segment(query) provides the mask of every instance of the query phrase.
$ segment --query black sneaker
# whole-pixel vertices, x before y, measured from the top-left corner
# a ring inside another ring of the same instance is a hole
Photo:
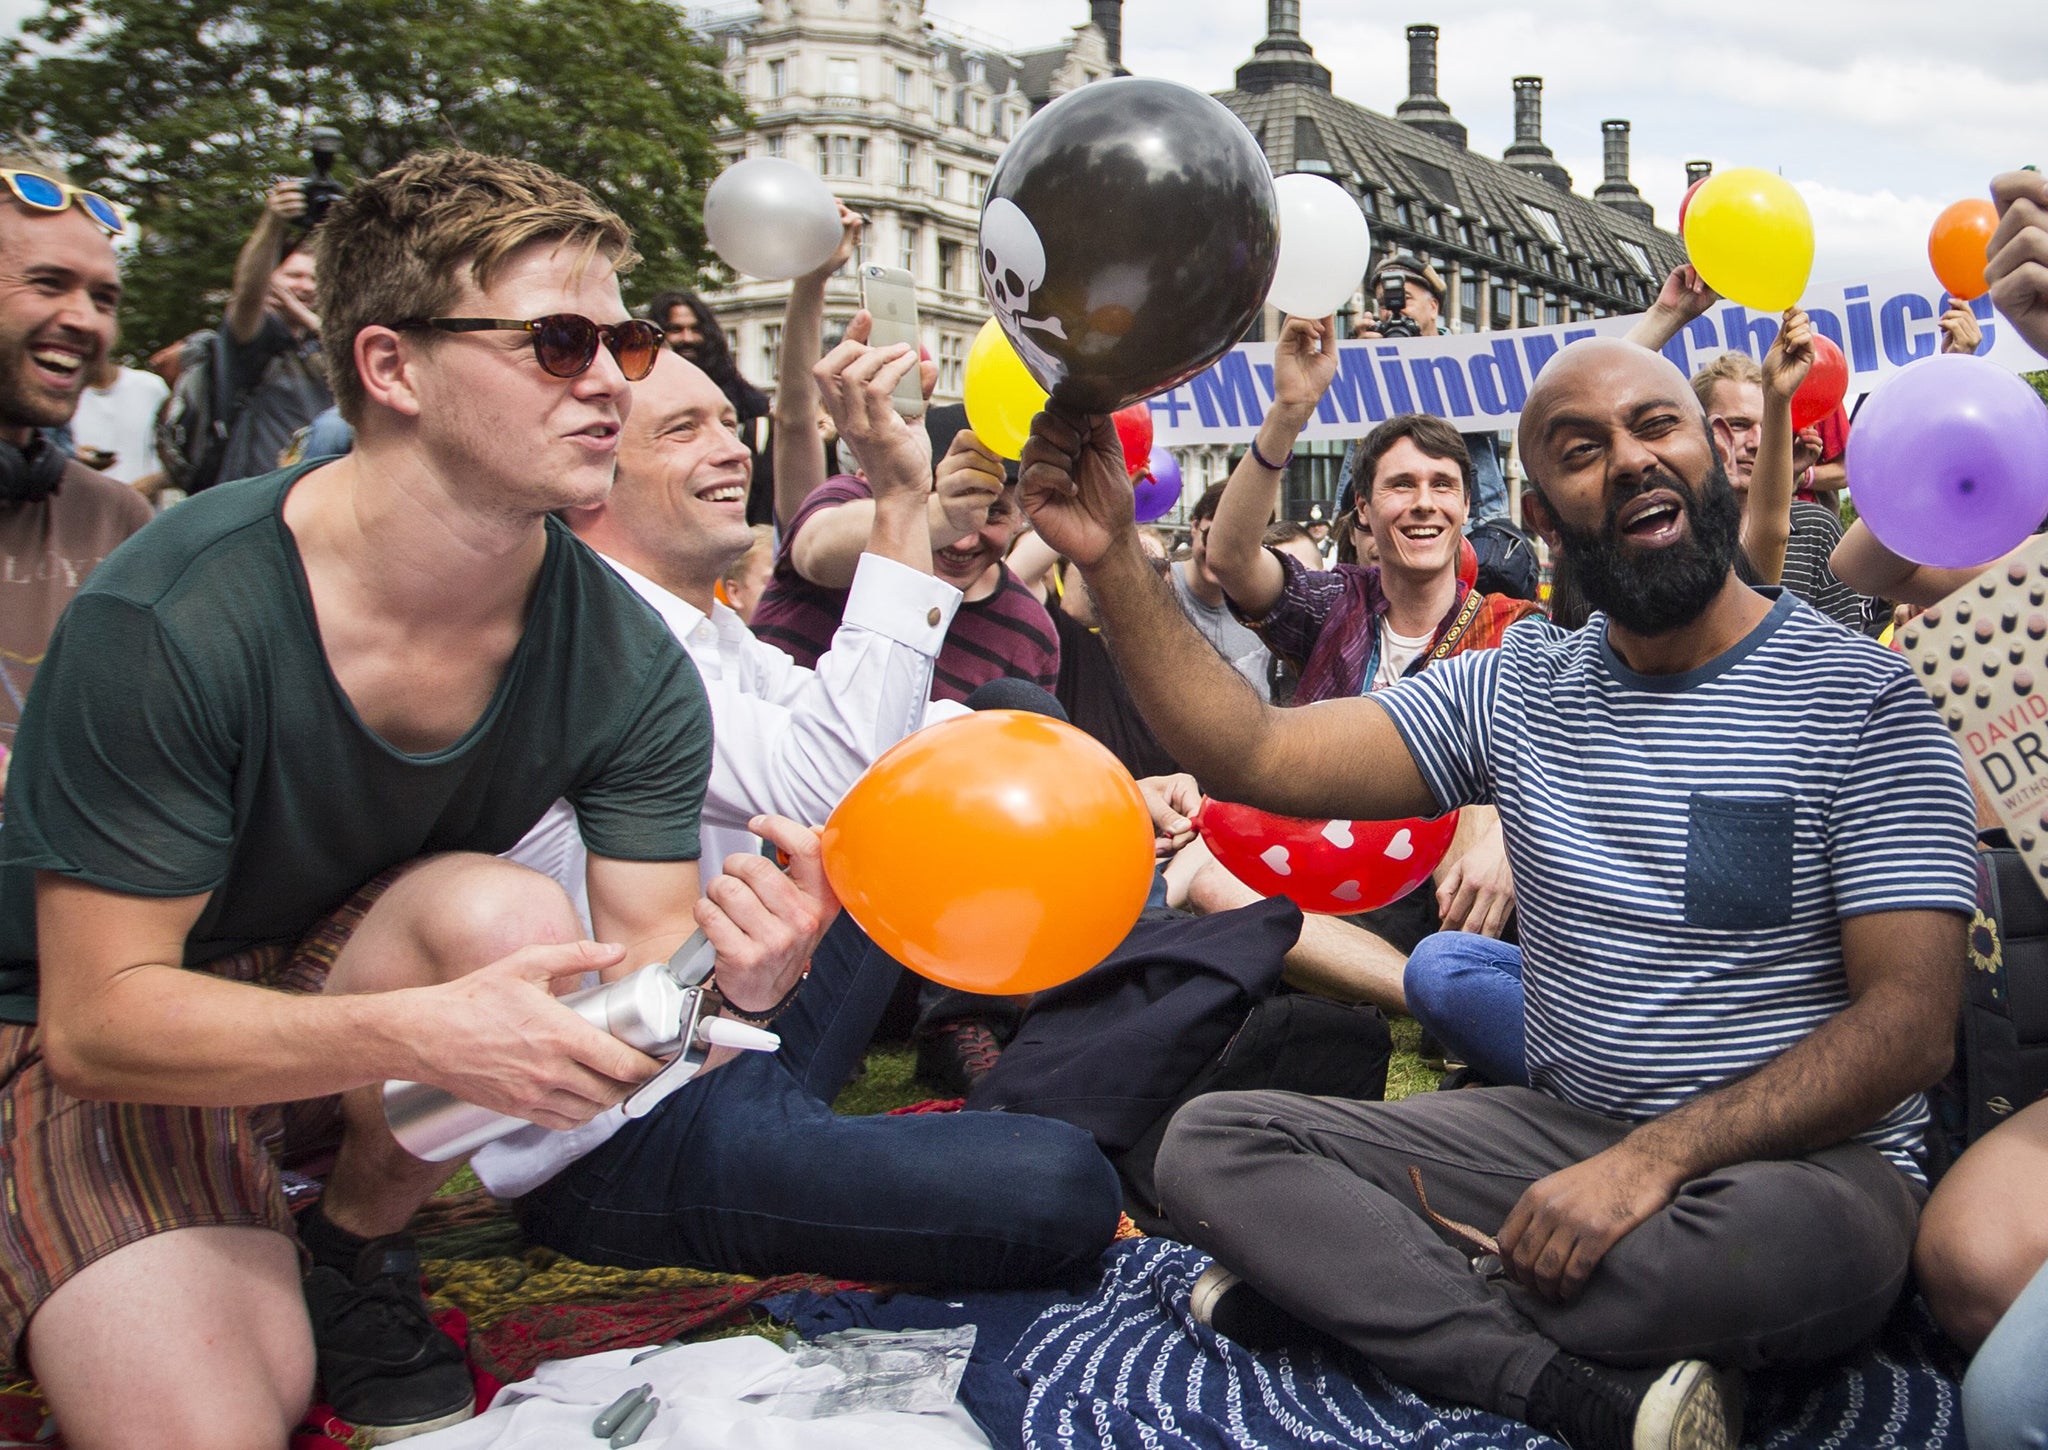
[[[1190,1312],[1197,1322],[1251,1351],[1272,1351],[1325,1343],[1327,1338],[1281,1309],[1233,1272],[1214,1263],[1198,1277],[1191,1291]]]
[[[1530,1394],[1527,1422],[1565,1441],[1574,1450],[1737,1450],[1741,1429],[1740,1379],[1701,1360],[1681,1360],[1662,1369],[1627,1370],[1600,1365],[1560,1352],[1543,1370]]]
[[[917,1045],[915,1075],[953,1096],[965,1097],[973,1087],[995,1064],[1003,1048],[993,1029],[985,1022],[973,1018],[944,1022],[921,1037]]]
[[[314,1267],[303,1279],[325,1397],[338,1416],[357,1428],[363,1444],[381,1446],[464,1421],[474,1416],[474,1387],[463,1350],[433,1324],[421,1293],[419,1257],[409,1237],[396,1235],[370,1241],[359,1255],[352,1278],[328,1267]]]

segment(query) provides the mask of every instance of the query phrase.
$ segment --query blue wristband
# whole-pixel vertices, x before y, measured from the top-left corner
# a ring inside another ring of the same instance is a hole
[[[1255,437],[1250,444],[1250,454],[1262,467],[1275,472],[1282,472],[1293,459],[1295,453],[1290,449],[1285,458],[1277,463],[1265,457],[1260,450]]]

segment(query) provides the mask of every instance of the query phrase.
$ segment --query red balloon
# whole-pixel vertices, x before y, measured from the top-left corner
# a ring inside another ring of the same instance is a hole
[[[1683,196],[1677,214],[1677,230],[1682,239],[1684,235],[1686,219],[1689,206],[1695,194],[1709,178],[1703,177],[1698,181],[1693,182]]]
[[[1154,425],[1149,404],[1141,401],[1115,412],[1112,417],[1121,445],[1129,476],[1134,478],[1146,469],[1153,448]]]
[[[1790,400],[1791,423],[1795,432],[1815,425],[1841,405],[1846,394],[1849,374],[1845,357],[1839,347],[1822,333],[1814,332],[1814,359],[1806,377]]]
[[[1438,818],[1383,821],[1307,820],[1276,815],[1245,806],[1205,798],[1196,817],[1196,827],[1216,859],[1245,885],[1267,897],[1285,894],[1305,911],[1342,914],[1371,910],[1399,899],[1426,881],[1443,857],[1455,833],[1459,813],[1452,811]]]
[[[1476,553],[1468,537],[1460,537],[1457,570],[1457,579],[1468,588],[1475,587],[1478,565]]]

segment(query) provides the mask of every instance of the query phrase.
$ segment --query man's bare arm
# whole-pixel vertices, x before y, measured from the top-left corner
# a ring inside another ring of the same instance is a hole
[[[1735,1162],[1790,1158],[1837,1144],[1878,1122],[1892,1107],[1936,1081],[1950,1064],[1965,958],[1965,920],[1959,915],[1931,910],[1873,913],[1842,922],[1842,946],[1850,1003],[1806,1037],[1752,1074],[1639,1127],[1613,1148],[1531,1185],[1499,1234],[1503,1259],[1515,1279],[1556,1299],[1574,1298],[1611,1246],[1670,1202],[1687,1181]]]
[[[1690,264],[1684,264],[1673,270],[1668,276],[1651,308],[1646,311],[1627,335],[1627,340],[1654,351],[1660,349],[1688,323],[1704,313],[1718,299],[1718,295],[1703,282]]]
[[[227,326],[235,341],[246,344],[255,338],[270,304],[270,277],[282,260],[290,222],[305,213],[305,202],[301,182],[281,179],[269,191],[256,226],[238,254],[226,316]]]
[[[839,202],[842,240],[825,264],[812,273],[794,280],[785,310],[773,414],[774,506],[777,526],[785,529],[809,496],[825,479],[825,450],[817,428],[818,391],[810,370],[821,354],[825,289],[829,279],[854,255],[865,219]]]
[[[1281,563],[1263,546],[1263,534],[1275,511],[1284,470],[1269,469],[1259,458],[1285,461],[1335,374],[1337,362],[1334,319],[1315,320],[1289,317],[1276,344],[1274,379],[1275,400],[1265,415],[1254,443],[1232,472],[1212,523],[1207,546],[1208,564],[1232,602],[1255,619],[1264,615],[1278,600],[1287,579]]]
[[[1780,333],[1767,353],[1762,369],[1764,402],[1759,446],[1743,511],[1741,538],[1742,549],[1763,584],[1779,583],[1790,536],[1790,507],[1794,492],[1791,399],[1810,369],[1813,358],[1812,328],[1805,314],[1792,308],[1785,313]]]
[[[379,993],[311,995],[273,991],[182,967],[183,943],[208,898],[136,898],[42,872],[37,881],[40,1022],[45,1057],[58,1086],[81,1098],[198,1106],[251,1105],[330,1095],[388,1078],[431,1081],[479,1104],[555,1127],[573,1127],[623,1095],[655,1065],[552,1000],[553,981],[615,966],[620,949],[591,941],[530,947],[451,983]]]
[[[1314,817],[1395,818],[1431,814],[1438,808],[1397,729],[1381,707],[1362,697],[1281,710],[1265,704],[1183,615],[1169,582],[1155,571],[1138,544],[1131,492],[1113,425],[1103,416],[1076,424],[1051,413],[1038,415],[1022,461],[1021,497],[1042,536],[1083,570],[1114,657],[1139,708],[1165,748],[1215,796],[1283,813]]]
[[[1944,568],[1913,563],[1887,548],[1860,518],[1852,523],[1830,556],[1830,568],[1842,582],[1858,593],[1922,607],[1936,604],[2002,561],[1974,568]],[[2016,548],[2027,548],[2035,542],[2030,536]]]

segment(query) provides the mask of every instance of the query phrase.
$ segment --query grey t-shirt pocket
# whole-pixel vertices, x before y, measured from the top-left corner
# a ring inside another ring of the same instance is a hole
[[[1687,926],[1739,930],[1782,926],[1792,917],[1794,802],[1789,796],[1739,797],[1696,792],[1689,796],[1685,912]]]

